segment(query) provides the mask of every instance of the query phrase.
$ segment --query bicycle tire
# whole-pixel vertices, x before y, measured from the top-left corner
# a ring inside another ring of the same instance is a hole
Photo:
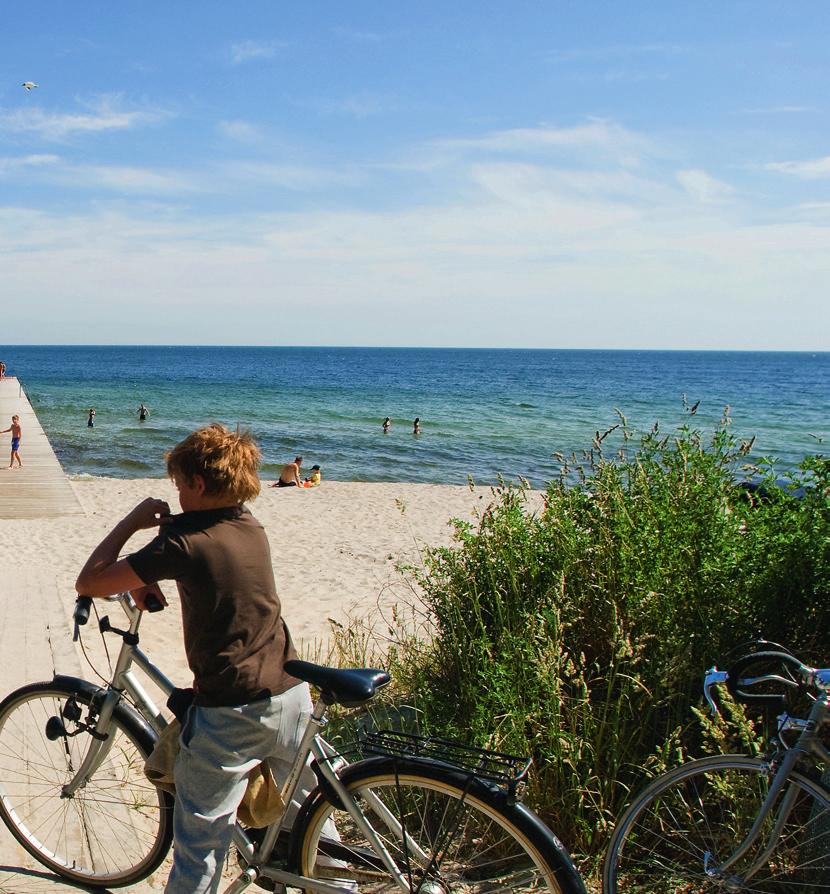
[[[453,768],[427,761],[379,758],[363,761],[346,768],[340,779],[352,794],[409,882],[410,890],[424,894],[448,894],[461,889],[466,894],[496,894],[500,891],[547,891],[551,894],[585,894],[585,887],[566,849],[536,815],[522,805],[508,803],[505,795],[494,787]],[[399,894],[401,887],[372,850],[350,815],[331,802],[338,799],[317,791],[311,794],[295,822],[293,862],[300,875],[335,880],[363,894]],[[406,831],[397,837],[367,802],[368,792],[380,799]],[[412,849],[416,843],[429,858],[418,860]]]
[[[749,853],[723,876],[707,875],[706,863],[713,870],[733,854],[751,829],[772,778],[762,760],[738,756],[722,755],[690,762],[658,778],[643,790],[617,823],[608,849],[603,874],[604,894],[668,894],[719,891],[774,892],[778,894],[830,891],[830,792],[798,773],[791,774],[788,785],[796,787],[796,800],[772,852],[750,879],[744,876],[761,854],[778,811],[772,809]]]
[[[61,877],[91,887],[124,887],[147,877],[162,863],[172,841],[172,799],[145,778],[142,765],[153,744],[151,736],[123,705],[116,708],[109,733],[114,739],[106,758],[87,785],[67,798],[60,797],[62,786],[71,779],[90,743],[90,734],[81,727],[96,688],[83,681],[67,678],[24,686],[0,701],[0,818],[27,852]],[[60,718],[65,732],[51,740],[45,733],[50,718]],[[72,703],[81,709],[81,717],[72,721]]]

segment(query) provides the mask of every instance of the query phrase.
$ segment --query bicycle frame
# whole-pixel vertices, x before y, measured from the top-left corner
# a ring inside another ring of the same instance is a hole
[[[138,646],[138,631],[143,614],[128,593],[112,597],[110,601],[119,601],[129,620],[128,631],[122,631],[101,622],[101,631],[111,630],[122,636],[122,643],[111,680],[99,705],[95,732],[82,762],[72,779],[62,789],[66,798],[86,785],[107,755],[112,739],[106,735],[115,709],[126,693],[139,713],[158,734],[169,722],[130,668],[136,664],[168,697],[176,686]],[[326,724],[326,705],[319,699],[315,705],[290,772],[281,791],[283,803],[291,803],[310,754],[317,762],[317,766],[388,871],[405,894],[410,892],[409,882],[352,796],[340,780],[331,762],[337,753],[319,734]],[[233,844],[249,864],[229,887],[225,889],[224,894],[239,894],[262,875],[287,886],[317,891],[321,894],[354,894],[353,890],[317,879],[298,875],[267,864],[280,831],[281,821],[277,821],[268,827],[261,844],[257,847],[237,822],[234,830]],[[364,797],[389,831],[400,839],[405,838],[411,856],[424,867],[430,859],[417,844],[406,836],[406,832],[394,816],[372,792],[364,792]],[[425,892],[430,886],[423,884]]]
[[[782,729],[802,729],[794,746],[786,750],[775,772],[768,792],[757,816],[747,836],[738,848],[725,862],[718,866],[707,865],[712,854],[706,853],[704,865],[707,876],[722,877],[745,856],[760,836],[761,829],[802,758],[806,756],[812,757],[816,762],[830,768],[830,752],[819,739],[818,732],[830,716],[827,692],[822,692],[816,700],[806,721],[797,721],[790,727],[788,719],[783,722]],[[784,793],[778,806],[774,824],[763,850],[741,878],[746,881],[752,878],[766,863],[776,848],[778,840],[794,806],[798,791],[795,786],[791,786]]]

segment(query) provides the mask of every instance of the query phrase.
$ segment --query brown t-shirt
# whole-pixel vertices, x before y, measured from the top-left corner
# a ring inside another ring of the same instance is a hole
[[[283,671],[284,661],[298,657],[281,615],[281,606],[276,591],[268,542],[264,529],[244,505],[227,508],[186,512],[178,515],[146,546],[126,559],[145,585],[164,580],[175,580],[180,594],[186,655],[194,677],[197,704],[212,706],[244,704],[284,692],[300,682]]]

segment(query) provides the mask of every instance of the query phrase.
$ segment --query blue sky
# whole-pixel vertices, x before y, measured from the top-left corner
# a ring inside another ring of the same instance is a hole
[[[8,5],[0,38],[0,284],[5,343],[305,344],[826,350],[830,346],[827,296],[830,268],[830,6],[824,2],[458,2],[202,2],[45,3]]]

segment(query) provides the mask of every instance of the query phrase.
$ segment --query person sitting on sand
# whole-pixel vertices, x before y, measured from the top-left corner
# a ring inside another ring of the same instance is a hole
[[[1,433],[11,432],[11,452],[9,468],[12,468],[16,459],[18,464],[18,468],[22,468],[22,462],[19,453],[19,448],[22,436],[22,430],[20,424],[18,415],[13,415],[11,422],[11,426]]]
[[[318,486],[322,479],[321,467],[316,464],[312,466],[311,475],[307,476],[303,481],[303,486],[307,488]]]
[[[299,455],[295,457],[294,461],[285,465],[282,469],[279,480],[270,486],[274,487],[301,487],[302,483],[299,476],[300,467],[302,463],[302,456]]]

